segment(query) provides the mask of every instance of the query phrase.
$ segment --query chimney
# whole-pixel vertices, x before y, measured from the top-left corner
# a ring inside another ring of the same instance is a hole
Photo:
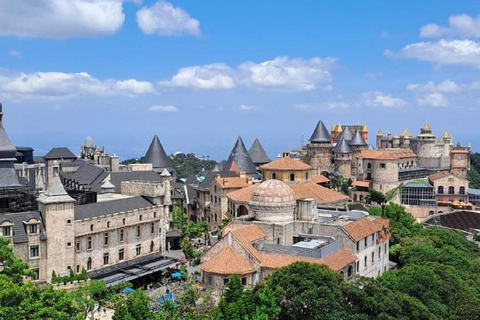
[[[239,173],[239,177],[242,178],[246,178],[246,172],[244,171],[240,171]]]

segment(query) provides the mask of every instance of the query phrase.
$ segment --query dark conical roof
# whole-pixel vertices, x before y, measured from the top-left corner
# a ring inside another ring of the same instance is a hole
[[[342,138],[337,144],[334,149],[334,153],[343,154],[349,154],[353,152],[347,143],[346,140]]]
[[[355,134],[351,140],[350,139],[349,145],[352,146],[367,146],[367,144],[363,138],[360,132],[361,131],[356,130]]]
[[[336,139],[335,139],[337,142],[341,140],[342,138],[348,142],[348,141],[352,140],[354,135],[348,127],[345,127],[341,133],[342,134],[338,135]]]
[[[223,166],[224,170],[228,170],[232,165],[234,161],[240,171],[244,171],[248,174],[256,174],[256,168],[252,161],[252,160],[241,138],[242,137],[238,137],[237,141],[224,167]]]
[[[331,134],[330,134],[325,126],[322,121],[319,121],[312,135],[309,140],[312,143],[327,143],[331,142]]]
[[[17,150],[13,145],[8,137],[3,125],[3,112],[2,105],[0,102],[0,158],[3,159],[11,158],[15,158],[15,157]]]
[[[0,187],[16,187],[21,185],[19,181],[16,173],[14,167],[15,157],[17,150],[13,145],[10,140],[3,126],[3,116],[2,105],[0,102]]]
[[[267,163],[271,161],[268,157],[261,144],[258,139],[255,139],[255,140],[252,145],[248,152],[250,156],[252,161],[257,164],[262,164]]]
[[[147,151],[145,156],[141,162],[144,163],[152,163],[154,169],[161,169],[166,168],[172,170],[173,168],[172,163],[170,159],[167,155],[157,135],[155,135]]]

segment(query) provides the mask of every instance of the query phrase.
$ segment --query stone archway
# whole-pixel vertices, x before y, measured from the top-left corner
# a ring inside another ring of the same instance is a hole
[[[245,205],[240,205],[237,209],[237,217],[244,216],[244,215],[248,215],[248,210]]]

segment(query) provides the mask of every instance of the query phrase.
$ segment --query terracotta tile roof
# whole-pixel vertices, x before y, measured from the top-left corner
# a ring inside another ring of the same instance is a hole
[[[243,188],[249,186],[247,178],[235,177],[218,177],[220,178],[215,178],[215,180],[222,189],[230,189],[234,188],[236,189]]]
[[[319,185],[313,182],[306,183],[289,183],[288,185],[291,187],[295,194],[295,198],[298,200],[299,199],[311,198],[315,199],[317,203],[323,204],[332,203],[340,201],[347,200],[348,196],[344,195],[332,190]]]
[[[357,259],[358,258],[347,249],[344,248],[321,259],[321,263],[326,265],[330,268],[335,271],[338,271],[342,269],[348,265],[356,261]]]
[[[354,181],[353,183],[352,181],[352,186],[364,187],[369,188],[371,187],[371,182],[367,181]]]
[[[226,195],[230,200],[237,202],[243,202],[245,203],[249,201],[251,197],[252,193],[259,185],[260,184],[254,184],[256,185],[251,185],[247,187],[234,191],[231,192]]]
[[[255,270],[251,262],[241,256],[239,252],[235,250],[231,247],[227,246],[221,250],[218,254],[214,255],[211,259],[205,262],[201,266],[201,270],[206,272],[225,275],[237,274],[240,275],[251,273],[253,273]]]
[[[299,160],[295,160],[287,156],[288,157],[283,157],[279,159],[269,163],[261,166],[260,169],[265,170],[265,169],[272,170],[286,170],[284,171],[291,170],[312,170],[313,168],[309,165]]]
[[[246,250],[248,250],[257,260],[261,261],[260,253],[253,247],[252,242],[263,238],[266,236],[261,229],[257,226],[252,224],[242,228],[231,231],[232,235],[244,246]]]
[[[317,184],[319,184],[326,183],[330,181],[331,180],[326,177],[322,175],[318,175],[316,176],[312,176],[311,181]]]
[[[373,221],[368,217],[366,217],[347,224],[342,228],[356,241],[359,241],[377,232],[381,232],[381,236],[389,234],[388,230],[389,226],[389,219],[377,218]],[[387,231],[384,235],[384,227]]]
[[[430,181],[432,181],[444,178],[448,176],[452,175],[458,178],[463,179],[467,179],[465,178],[455,174],[448,171],[441,171],[439,172],[438,172],[429,176],[428,177]]]
[[[361,155],[364,159],[387,160],[396,160],[410,158],[417,158],[416,154],[410,149],[386,149],[382,150],[362,150]]]
[[[239,173],[240,172],[238,167],[235,162],[236,161],[232,161],[231,165],[228,169],[228,171],[232,171],[237,173],[238,175]]]

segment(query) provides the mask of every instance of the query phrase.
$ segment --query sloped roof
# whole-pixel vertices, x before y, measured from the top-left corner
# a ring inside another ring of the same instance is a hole
[[[346,140],[343,138],[341,138],[341,139],[337,144],[334,149],[334,153],[343,154],[348,154],[352,153],[352,151]]]
[[[260,184],[255,184],[235,191],[229,192],[226,196],[233,201],[238,202],[243,202],[245,203],[249,201],[253,192],[259,185]]]
[[[352,140],[354,135],[348,126],[345,126],[343,130],[340,135],[338,135],[335,139],[335,141],[339,141],[343,138],[344,140],[348,141]]]
[[[357,180],[352,182],[352,186],[364,187],[369,188],[371,187],[371,182],[367,181],[359,181]]]
[[[261,164],[270,162],[271,161],[267,155],[263,147],[258,139],[259,138],[256,138],[248,152],[253,162],[253,163],[257,163]]]
[[[75,172],[71,174],[64,174],[62,178],[72,180],[76,182],[86,190],[90,190],[99,192],[103,183],[104,179],[110,174],[102,168],[88,163],[84,161]],[[112,184],[116,185],[113,181]]]
[[[352,146],[367,146],[367,144],[363,138],[360,132],[360,131],[357,130],[355,133],[355,134],[351,140],[350,139],[349,145]]]
[[[152,171],[120,171],[118,172],[110,172],[110,181],[115,187],[115,192],[120,193],[121,191],[121,183],[124,181],[161,181],[160,176],[156,172]],[[93,191],[101,191],[98,187]]]
[[[198,185],[198,189],[203,190],[208,190],[213,182],[217,176],[218,175],[220,175],[220,177],[238,177],[238,173],[231,171],[217,172],[219,171],[210,171],[205,177],[203,181]]]
[[[330,134],[322,121],[319,121],[312,135],[309,140],[312,143],[330,143],[331,141],[331,134]]]
[[[154,207],[154,205],[142,197],[138,196],[134,197],[116,200],[80,205],[75,206],[75,212],[74,210],[75,220],[80,220],[88,218],[94,218],[99,216],[123,212],[131,210]]]
[[[77,159],[77,157],[66,147],[55,147],[57,148],[52,148],[44,157],[45,160],[62,159]]]
[[[408,129],[405,128],[401,133],[400,136],[405,137],[412,137],[412,136]]]
[[[157,135],[155,135],[147,151],[145,157],[140,161],[143,163],[152,163],[154,169],[161,169],[166,168],[173,169],[173,166],[171,160],[167,155]]]
[[[0,158],[4,159],[13,158],[14,158],[17,152],[17,149],[13,145],[8,137],[8,136],[4,128],[2,123],[0,121]]]
[[[291,157],[286,156],[261,166],[260,169],[265,170],[277,170],[282,171],[282,170],[286,171],[293,170],[309,170],[313,169],[311,166],[299,160],[292,159]]]
[[[366,217],[346,224],[343,228],[355,241],[359,241],[377,232],[383,232],[383,228],[389,229],[389,220],[382,218],[377,218],[373,221],[368,217]]]
[[[336,202],[348,200],[348,196],[342,194],[333,190],[324,187],[312,182],[307,183],[288,183],[288,186],[294,191],[296,199],[304,199],[311,198],[315,199],[317,203],[322,204],[336,203]]]
[[[13,243],[28,243],[28,234],[27,225],[24,224],[24,221],[28,221],[29,219],[34,218],[39,221],[42,219],[40,213],[36,211],[31,212],[9,213],[0,215],[0,224],[6,221],[10,221],[13,225]],[[47,239],[45,231],[43,227],[43,223],[38,223],[38,231],[40,236],[40,240],[43,241]]]
[[[382,150],[361,150],[361,156],[365,159],[391,160],[396,160],[408,158],[417,158],[416,154],[410,149],[386,149]]]
[[[222,177],[218,178],[215,178],[215,180],[222,189],[235,189],[247,187],[249,184],[247,179],[246,178],[236,177]]]
[[[201,270],[206,272],[211,273],[226,275],[236,274],[241,275],[246,274],[253,273],[255,270],[251,262],[241,256],[239,252],[235,250],[231,247],[227,246],[209,260],[201,265]]]
[[[331,180],[326,177],[322,175],[311,176],[311,181],[317,184],[320,184],[330,182],[330,181]]]
[[[236,142],[234,147],[231,152],[226,164],[225,164],[224,168],[229,168],[232,166],[232,162],[236,162],[235,163],[240,171],[244,171],[248,174],[256,174],[256,168],[252,161],[252,160],[243,142],[241,137],[239,136]]]

